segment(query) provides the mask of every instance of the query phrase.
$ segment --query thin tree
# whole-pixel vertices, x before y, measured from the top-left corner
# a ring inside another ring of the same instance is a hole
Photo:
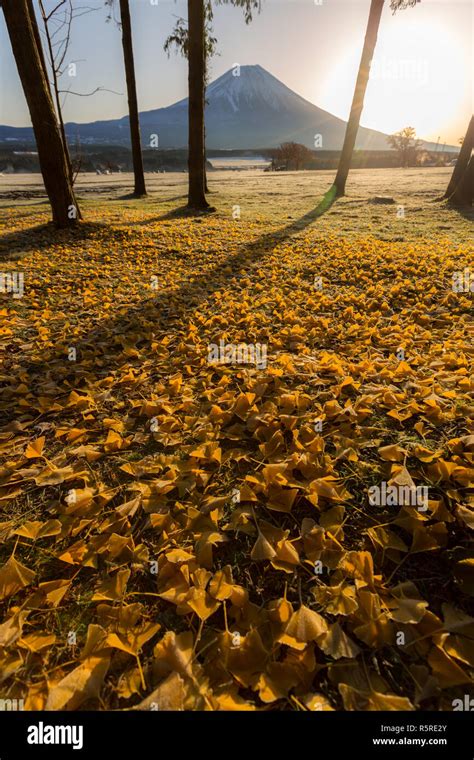
[[[467,131],[462,143],[461,149],[448,186],[446,192],[443,197],[444,199],[449,198],[452,196],[460,182],[466,172],[474,146],[474,116],[471,116]]]
[[[189,92],[188,101],[188,160],[189,176],[188,207],[197,210],[207,210],[211,208],[206,199],[205,192],[205,126],[204,122],[205,100],[206,54],[206,26],[204,0],[188,0],[188,88]]]
[[[334,186],[336,196],[340,197],[344,195],[348,175],[359,129],[370,72],[371,63],[375,51],[382,12],[384,5],[384,0],[371,0],[371,5],[362,55],[351,108],[349,120],[347,124],[344,142]],[[391,0],[390,6],[393,12],[415,5],[421,0]]]
[[[57,64],[52,37],[49,26],[51,19],[59,9],[66,2],[63,0],[49,13],[46,12],[44,5],[43,0],[39,0],[39,6],[44,28],[49,59],[50,68],[52,76],[52,84],[60,130],[71,180],[73,180],[73,175],[72,164],[65,132],[65,128],[60,99],[59,77],[61,72],[61,66],[66,54],[69,43],[72,18],[72,3],[70,3],[71,13],[69,23],[67,23],[66,42],[64,49],[61,55],[61,61]],[[32,4],[32,0],[28,1]]]
[[[127,89],[130,131],[134,177],[134,196],[139,197],[146,195],[146,186],[145,182],[139,118],[138,101],[136,82],[134,57],[130,9],[129,0],[119,0],[120,14],[120,23],[122,34],[122,42]],[[106,0],[106,5],[112,8],[108,21],[111,18],[115,0]]]
[[[174,33],[167,41],[166,45],[175,44],[188,56],[188,83],[189,87],[188,106],[189,133],[188,142],[188,156],[189,178],[188,207],[203,210],[211,210],[205,198],[206,189],[205,152],[205,92],[207,73],[207,57],[214,52],[216,42],[211,33],[211,24],[213,16],[212,0],[188,0],[188,29],[178,23]],[[219,5],[231,4],[244,9],[246,24],[252,20],[252,9],[260,9],[262,0],[214,0]]]
[[[174,45],[177,51],[185,58],[188,59],[189,51],[189,39],[187,23],[184,18],[178,18],[174,28],[172,32],[165,41],[164,48],[169,57],[171,49]],[[216,51],[217,38],[213,37],[211,20],[212,16],[212,7],[209,1],[205,7],[206,17],[205,31],[206,61],[205,87],[207,87],[209,80],[209,68],[208,63]],[[207,175],[206,166],[204,166],[204,175],[205,193],[209,192],[207,181]]]
[[[107,88],[97,87],[91,92],[87,93],[74,92],[69,88],[63,91],[60,86],[60,81],[66,69],[66,60],[70,44],[73,21],[81,16],[99,10],[93,7],[78,5],[72,0],[55,0],[52,8],[47,10],[45,6],[44,0],[37,0],[43,24],[43,28],[46,45],[48,66],[46,65],[45,56],[42,54],[42,61],[46,76],[50,82],[66,157],[73,185],[80,170],[81,158],[77,153],[73,162],[71,158],[66,132],[63,114],[63,108],[66,97],[70,94],[75,96],[88,97]],[[27,0],[40,53],[43,54],[38,28],[33,7],[33,0]],[[61,104],[61,95],[65,96]]]
[[[129,112],[130,128],[134,174],[134,196],[140,196],[146,195],[146,191],[141,143],[138,104],[132,36],[130,8],[129,5],[129,0],[120,0],[120,8],[122,32],[122,41],[126,76]]]
[[[344,195],[348,175],[359,129],[361,115],[363,110],[365,96],[369,79],[371,63],[375,50],[380,22],[385,0],[371,0],[371,4],[365,39],[349,118],[346,129],[344,141],[335,181],[336,195],[339,197]]]
[[[2,5],[9,37],[32,122],[44,184],[51,204],[53,220],[57,226],[63,228],[73,226],[80,215],[79,207],[75,196],[60,130],[47,78],[45,62],[35,18],[32,14],[32,6],[30,0],[3,0]]]

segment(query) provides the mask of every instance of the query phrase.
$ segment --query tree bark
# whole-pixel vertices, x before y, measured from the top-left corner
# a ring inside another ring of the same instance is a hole
[[[56,106],[56,111],[62,140],[70,178],[71,184],[74,185],[74,177],[69,149],[67,141],[60,99],[58,75],[55,65],[55,59],[52,41],[44,8],[43,3],[40,1],[40,8],[42,16],[51,66],[51,71],[53,82],[54,99]],[[27,0],[32,24],[33,30],[45,73],[46,79],[49,80],[48,71],[45,60],[40,35],[33,4],[33,0]]]
[[[28,11],[30,15],[34,35],[39,55],[44,72],[46,80],[48,80],[48,71],[44,55],[43,46],[42,48],[41,38],[37,22],[33,4],[33,0],[27,0]]]
[[[126,76],[128,100],[130,128],[134,174],[134,195],[139,196],[146,195],[146,191],[141,143],[137,93],[135,71],[129,0],[120,0],[121,23],[122,29],[122,41]]]
[[[38,48],[34,27],[29,11],[28,0],[3,0],[2,6],[13,53],[29,110],[35,136],[39,160],[44,183],[52,208],[53,221],[60,228],[73,226],[79,217],[79,209],[70,178],[62,140],[48,82],[45,74],[44,59]]]
[[[335,181],[336,190],[339,197],[344,195],[348,175],[358,132],[368,83],[370,75],[370,68],[376,45],[381,17],[384,5],[384,0],[372,0],[370,10],[365,40],[354,93],[349,120],[347,124],[343,147],[340,158],[339,165]]]
[[[203,0],[188,0],[188,24],[189,46],[188,62],[189,112],[188,162],[189,174],[188,208],[205,210],[209,208],[205,195],[205,88],[206,66],[205,35],[205,13]]]
[[[471,116],[470,122],[454,169],[445,194],[442,199],[450,198],[455,191],[459,183],[465,174],[470,160],[472,151],[474,147],[474,116]]]
[[[455,206],[460,207],[466,206],[468,207],[472,207],[474,191],[474,156],[471,155],[467,166],[461,179],[458,183],[454,191],[449,198],[449,202]]]

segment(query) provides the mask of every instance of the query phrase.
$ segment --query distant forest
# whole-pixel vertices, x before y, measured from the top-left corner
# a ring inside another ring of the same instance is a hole
[[[80,172],[128,172],[133,170],[132,150],[122,146],[110,145],[96,146],[87,145],[79,147],[71,144],[70,149],[72,159]],[[40,173],[40,166],[34,143],[0,143],[0,173]],[[174,171],[188,171],[188,155],[186,150],[145,150],[143,152],[143,163],[145,172]],[[354,151],[352,163],[353,168],[394,168],[401,165],[397,151],[360,151]],[[299,168],[307,170],[337,169],[341,151],[308,150],[308,158]],[[249,158],[262,157],[271,161],[275,154],[275,149],[268,148],[259,150],[219,150],[209,151],[207,155],[207,169],[212,170],[212,158]],[[438,150],[438,152],[424,152],[420,158],[420,165],[437,165],[442,166],[457,158],[457,153]]]

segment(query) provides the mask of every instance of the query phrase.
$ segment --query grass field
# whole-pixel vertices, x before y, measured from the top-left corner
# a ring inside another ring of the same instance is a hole
[[[436,201],[449,181],[450,169],[354,171],[345,196],[323,213],[318,204],[332,181],[332,173],[215,172],[210,178],[214,215],[186,216],[186,174],[149,176],[150,197],[130,200],[131,176],[83,177],[77,184],[84,220],[75,231],[53,231],[38,176],[0,177],[1,283],[23,283],[23,292],[2,294],[2,346],[0,464],[0,570],[0,664],[4,697],[24,699],[26,709],[363,710],[449,710],[472,691],[474,659],[474,529],[472,405],[472,297],[467,270],[473,267],[472,218]],[[369,496],[384,484],[404,493],[403,499],[377,505]],[[230,346],[229,363],[213,361],[219,346]],[[374,196],[391,196],[392,204],[373,203]],[[428,495],[423,503],[409,500],[414,492]]]
[[[370,234],[389,240],[418,236],[439,239],[452,238],[456,243],[472,239],[472,216],[465,218],[456,211],[443,207],[442,215],[436,199],[443,195],[452,172],[451,168],[402,169],[356,170],[351,173],[347,197],[340,200],[330,213],[318,219],[317,230],[322,233],[351,235]],[[330,186],[334,176],[334,171],[269,173],[250,171],[219,171],[209,174],[210,200],[217,208],[221,218],[232,218],[233,206],[240,205],[242,221],[267,224],[271,222],[276,228],[288,226],[302,227],[315,219],[304,220],[305,215],[315,208]],[[102,201],[109,210],[115,209],[119,216],[124,208],[131,211],[138,209],[135,201],[123,200],[133,189],[133,175],[121,174],[102,176],[87,174],[79,178],[77,185],[79,197],[97,209]],[[146,175],[150,198],[140,204],[139,211],[158,217],[185,205],[187,196],[187,175],[183,173],[171,174]],[[24,214],[37,210],[37,199],[45,199],[40,175],[2,175],[0,179],[0,208],[8,209],[14,199],[16,205],[25,206]],[[392,206],[378,206],[367,202],[376,195],[391,196],[396,203]],[[399,206],[405,206],[405,218],[397,216]]]

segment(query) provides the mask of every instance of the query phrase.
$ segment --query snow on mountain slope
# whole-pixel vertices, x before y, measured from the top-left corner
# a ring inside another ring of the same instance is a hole
[[[206,92],[206,135],[208,148],[233,149],[273,147],[285,141],[293,140],[304,143],[310,148],[315,148],[315,135],[321,134],[323,139],[323,149],[334,150],[342,147],[345,125],[343,121],[314,105],[297,94],[259,65],[244,65],[228,71],[208,86]],[[159,132],[161,147],[184,147],[187,142],[187,98],[167,108],[145,112],[140,117],[145,140],[148,133]],[[385,136],[380,133],[362,128],[359,135],[358,148],[386,149],[388,145]]]
[[[206,99],[210,103],[220,100],[229,104],[234,113],[244,108],[259,106],[263,103],[272,110],[279,112],[289,111],[296,108],[300,108],[305,105],[311,105],[268,72],[259,65],[252,66],[242,66],[238,68],[232,69],[210,84],[206,92]]]

